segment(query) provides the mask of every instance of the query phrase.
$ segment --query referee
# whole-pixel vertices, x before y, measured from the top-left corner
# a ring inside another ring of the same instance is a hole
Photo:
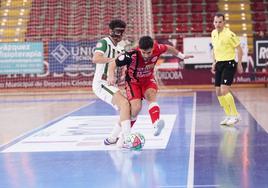
[[[214,61],[212,65],[211,71],[215,76],[215,84],[216,94],[220,104],[223,108],[226,116],[225,116],[224,120],[219,123],[222,125],[233,125],[237,123],[241,120],[236,108],[235,102],[232,94],[230,88],[233,82],[233,79],[236,72],[241,73],[243,72],[242,64],[241,64],[243,52],[241,47],[239,38],[229,29],[225,27],[225,18],[224,14],[220,13],[216,13],[214,17],[214,24],[215,28],[212,32],[211,35],[213,50],[213,57]],[[236,52],[237,50],[237,54],[238,62],[235,61]]]

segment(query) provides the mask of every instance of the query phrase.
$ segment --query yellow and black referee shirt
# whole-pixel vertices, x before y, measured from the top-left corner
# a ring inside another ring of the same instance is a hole
[[[215,29],[212,31],[211,36],[214,54],[215,60],[218,61],[226,61],[235,59],[235,49],[239,44],[240,46],[240,39],[236,36],[237,35],[230,30],[230,29],[225,27],[220,33]]]

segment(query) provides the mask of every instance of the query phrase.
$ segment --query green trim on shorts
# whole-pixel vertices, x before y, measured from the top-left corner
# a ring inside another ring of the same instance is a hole
[[[102,84],[101,84],[101,87],[105,90],[112,95],[116,94],[104,85]]]

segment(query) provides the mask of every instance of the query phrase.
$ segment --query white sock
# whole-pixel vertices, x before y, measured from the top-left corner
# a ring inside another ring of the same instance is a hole
[[[113,127],[113,129],[111,133],[111,137],[114,139],[117,139],[115,138],[119,137],[119,135],[121,131],[121,125],[120,127],[119,123],[115,123],[117,124]]]
[[[123,120],[125,121],[121,121],[120,123],[122,127],[122,131],[124,138],[127,138],[129,136],[131,128],[130,124],[130,120]]]

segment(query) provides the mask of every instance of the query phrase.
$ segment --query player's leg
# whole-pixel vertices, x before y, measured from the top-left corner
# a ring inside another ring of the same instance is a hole
[[[123,131],[125,135],[129,134],[130,128],[130,106],[128,100],[123,96],[118,88],[114,86],[108,85],[106,81],[100,81],[102,82],[95,83],[93,86],[93,90],[97,97],[101,98],[100,99],[114,107],[117,110],[119,110],[120,119],[118,123],[114,126],[112,131],[109,137],[104,140],[104,144],[108,145],[117,143],[119,135],[123,127]]]
[[[240,117],[235,104],[234,98],[231,92],[231,84],[233,83],[233,79],[236,71],[236,67],[237,65],[235,61],[231,61],[227,63],[226,62],[225,67],[223,73],[222,80],[221,89],[220,87],[221,93],[230,109],[230,115],[229,120],[225,123],[228,125],[232,125],[237,123],[240,121]]]
[[[133,126],[136,121],[138,115],[142,108],[142,100],[140,99],[132,99],[131,101],[130,99],[131,113],[131,126]]]
[[[114,94],[112,99],[112,103],[118,107],[119,111],[120,119],[120,123],[122,130],[122,135],[121,135],[123,138],[124,139],[128,137],[130,133],[131,124],[130,123],[130,104],[128,100],[122,95],[120,91],[118,91],[118,92]]]
[[[126,86],[125,86],[127,98],[129,100],[131,108],[131,128],[135,124],[137,117],[142,107],[142,97],[141,93],[142,93],[141,87],[139,83],[136,83],[126,82]]]
[[[215,82],[215,89],[216,95],[220,105],[223,109],[225,113],[225,117],[224,118],[220,123],[220,125],[226,125],[230,117],[230,107],[229,105],[222,94],[221,89],[222,77],[224,66],[224,62],[218,62],[216,65]]]
[[[144,85],[143,90],[144,96],[145,98],[148,102],[149,108],[149,112],[153,126],[154,126],[154,135],[156,136],[160,135],[161,132],[165,125],[164,121],[161,119],[160,118],[160,107],[157,102],[157,89],[158,89],[155,81],[153,80],[155,79],[151,79]]]

